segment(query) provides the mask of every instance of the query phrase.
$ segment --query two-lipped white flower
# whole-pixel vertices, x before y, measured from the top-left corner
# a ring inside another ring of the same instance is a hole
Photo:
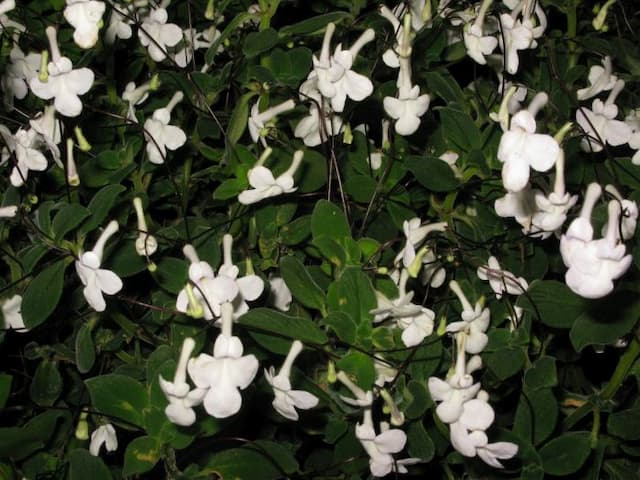
[[[28,87],[30,79],[36,76],[39,70],[41,62],[41,54],[32,52],[26,55],[24,53],[16,43],[11,49],[8,62],[1,80],[2,89],[4,94],[4,103],[9,109],[13,108],[13,102],[14,98],[21,99],[25,98],[29,91]]]
[[[131,38],[133,32],[131,26],[135,17],[135,7],[133,4],[123,5],[119,4],[117,5],[112,5],[110,20],[105,33],[105,42],[107,45],[111,45],[115,42],[116,38],[125,39]]]
[[[103,445],[104,445],[107,452],[112,452],[118,449],[118,442],[116,432],[112,424],[108,423],[98,427],[92,434],[89,450],[90,454],[94,456],[98,456]]]
[[[269,280],[270,289],[269,294],[269,303],[280,311],[288,311],[291,303],[293,299],[292,294],[285,282],[281,277],[270,277]]]
[[[591,212],[601,192],[599,185],[593,183],[589,185],[583,207],[579,217],[573,221],[565,235],[561,237],[560,249],[563,260],[568,269],[565,275],[567,286],[576,293],[586,298],[600,298],[610,293],[614,287],[613,281],[622,276],[631,265],[632,259],[631,253],[626,255],[626,247],[619,239],[619,226],[621,211],[620,203],[617,199],[609,201],[608,210],[609,216],[606,234],[600,240],[593,240],[593,228],[590,222]]]
[[[311,147],[318,146],[332,136],[338,135],[342,129],[343,121],[341,117],[335,114],[329,109],[323,111],[314,104],[310,106],[309,114],[298,123],[294,131],[294,137],[302,139],[305,145]]]
[[[549,135],[535,133],[536,129],[535,115],[548,101],[547,93],[541,92],[534,97],[527,110],[521,110],[512,117],[509,130],[502,135],[500,142],[497,156],[498,160],[504,163],[502,170],[502,178],[505,189],[514,192],[524,189],[528,183],[530,174],[530,168],[541,172],[549,170],[554,164],[560,152],[560,147],[557,141]]]
[[[504,293],[515,295],[520,295],[527,291],[528,287],[528,282],[522,277],[517,277],[512,273],[506,270],[502,270],[498,261],[495,256],[491,256],[488,261],[487,265],[480,266],[477,270],[477,274],[480,279],[489,281],[490,286],[496,295],[496,298],[500,299]]]
[[[56,111],[54,105],[49,105],[44,107],[44,111],[37,114],[34,118],[29,121],[31,128],[39,134],[46,144],[52,155],[53,160],[61,169],[63,167],[60,150],[58,145],[61,141],[61,137],[63,130],[63,125],[56,117]]]
[[[94,72],[88,68],[74,69],[70,59],[61,55],[57,41],[55,28],[50,26],[45,29],[49,41],[51,53],[51,62],[48,63],[46,71],[40,71],[40,75],[30,78],[29,85],[33,93],[40,98],[47,100],[53,98],[56,110],[61,114],[68,117],[75,117],[81,114],[83,106],[79,96],[88,92],[94,82]]]
[[[602,60],[602,66],[598,65],[593,65],[590,69],[588,76],[589,86],[585,88],[577,90],[577,100],[586,100],[595,96],[604,91],[612,90],[614,87],[618,79],[612,72],[612,64],[610,56],[606,55]]]
[[[274,391],[275,397],[272,404],[276,411],[284,417],[297,422],[299,418],[296,408],[303,409],[309,409],[315,407],[318,403],[319,399],[314,395],[308,392],[300,390],[292,390],[290,378],[292,365],[296,358],[301,352],[303,348],[303,344],[296,339],[292,344],[283,365],[276,376],[274,367],[270,367],[269,370],[265,369],[264,373],[267,381]]]
[[[395,122],[394,127],[397,134],[405,136],[413,134],[419,128],[421,116],[425,114],[428,109],[431,97],[427,94],[420,95],[420,86],[412,84],[411,59],[411,41],[410,14],[406,13],[404,19],[403,34],[400,40],[397,53],[399,57],[399,70],[397,82],[398,92],[398,97],[384,97],[383,104],[385,111]]]
[[[463,332],[467,335],[464,343],[466,352],[470,354],[477,354],[483,351],[488,342],[488,337],[485,333],[489,326],[490,320],[490,309],[484,308],[482,299],[478,300],[473,307],[459,285],[454,279],[449,284],[450,289],[454,292],[460,301],[463,307],[461,314],[462,321],[454,322],[447,325],[446,331],[450,333]]]
[[[464,404],[475,396],[481,388],[480,383],[474,383],[471,373],[481,367],[482,363],[480,357],[475,355],[466,363],[465,346],[467,336],[463,331],[455,334],[457,355],[454,370],[448,373],[446,380],[431,376],[428,381],[428,388],[432,399],[437,402],[436,413],[442,422],[449,424],[456,422],[462,414]]]
[[[122,289],[123,285],[122,281],[117,274],[112,271],[100,268],[102,260],[105,245],[109,238],[115,234],[119,228],[118,223],[113,219],[107,226],[101,234],[92,250],[85,252],[80,251],[79,258],[75,262],[76,271],[80,279],[84,286],[83,293],[90,306],[96,311],[101,312],[105,310],[106,304],[103,294],[114,295]]]
[[[84,49],[88,49],[94,46],[97,42],[99,29],[102,25],[102,19],[105,9],[105,2],[94,0],[66,0],[66,6],[64,10],[64,17],[74,29],[73,39],[78,46]]]
[[[498,39],[491,35],[484,35],[483,29],[485,17],[488,9],[494,0],[484,0],[480,8],[477,16],[473,22],[466,23],[463,29],[463,39],[468,55],[479,64],[485,65],[486,61],[485,57],[491,54],[498,44]]]
[[[196,416],[193,407],[201,404],[207,391],[207,388],[199,388],[191,389],[191,387],[186,381],[187,368],[188,362],[195,347],[195,340],[189,337],[184,339],[173,382],[167,381],[159,374],[159,384],[169,403],[165,409],[165,413],[170,421],[175,424],[182,426],[189,426],[195,424]]]
[[[213,356],[202,353],[197,357],[189,360],[188,365],[188,373],[198,388],[207,389],[203,402],[204,407],[208,414],[216,418],[226,418],[235,414],[241,409],[242,399],[239,390],[247,388],[255,376],[259,366],[258,360],[253,354],[243,356],[243,346],[240,339],[232,335],[233,313],[233,306],[229,303],[224,303],[221,307],[221,314],[222,330],[216,339],[213,351]]]
[[[507,13],[500,14],[500,22],[502,30],[502,34],[498,36],[499,44],[505,56],[505,70],[512,75],[518,72],[519,64],[518,50],[530,49],[534,40],[532,30],[520,20]]]
[[[533,189],[528,185],[524,188],[515,192],[508,192],[502,197],[495,200],[494,204],[494,208],[497,215],[503,218],[513,217],[523,228],[523,233],[528,233],[531,231],[533,215],[537,212],[535,201],[535,196],[539,193],[543,194],[539,189]]]
[[[3,329],[11,329],[23,333],[27,332],[28,330],[25,326],[21,312],[22,300],[22,296],[17,294],[3,301],[0,308],[2,312],[3,320]]]
[[[200,260],[193,246],[189,244],[183,248],[183,253],[191,263],[188,272],[189,282],[179,293],[176,303],[176,309],[195,318],[204,318],[209,321],[221,316],[221,305],[226,302],[232,302],[238,294],[238,287],[235,280],[223,275],[215,276],[213,269],[207,262]]]
[[[267,148],[254,167],[250,169],[247,175],[249,183],[252,188],[242,191],[238,196],[238,201],[245,205],[253,204],[268,198],[297,191],[297,187],[294,187],[294,180],[293,176],[298,169],[302,161],[304,154],[304,150],[297,150],[294,154],[292,162],[289,168],[283,173],[275,178],[272,171],[263,165],[265,161],[271,153],[271,148]]]
[[[0,3],[0,15],[6,14],[8,12],[14,9],[16,5],[15,4],[15,0],[2,0]]]
[[[314,68],[310,75],[317,75],[317,86],[321,94],[330,101],[332,109],[336,112],[343,112],[347,96],[355,101],[362,101],[373,93],[373,85],[370,79],[365,76],[355,72],[351,69],[354,61],[362,47],[375,39],[375,32],[368,28],[348,50],[343,50],[341,43],[336,47],[334,54],[330,56],[330,42],[336,27],[333,23],[329,23],[326,29],[320,56],[313,56],[313,64]]]
[[[221,32],[214,25],[198,33],[194,28],[185,29],[183,36],[183,47],[170,56],[180,68],[184,68],[192,61],[195,51],[201,49],[210,47],[217,38],[221,36]],[[220,46],[218,49],[219,52],[224,47]]]
[[[163,61],[167,55],[167,48],[176,46],[183,38],[182,30],[178,25],[171,23],[167,23],[168,17],[167,11],[163,8],[155,8],[145,18],[138,32],[139,39],[142,45],[147,48],[150,56],[156,62]]]
[[[601,152],[605,144],[613,146],[619,146],[629,142],[632,134],[632,129],[628,124],[615,118],[618,114],[618,107],[614,103],[617,97],[624,87],[625,83],[622,79],[618,79],[605,102],[603,102],[599,99],[595,99],[592,103],[592,110],[585,107],[579,108],[576,112],[576,121],[585,133],[585,137],[582,140],[581,145],[584,151]]]
[[[180,90],[173,95],[166,107],[161,108],[154,111],[152,118],[147,119],[144,124],[144,135],[147,142],[146,149],[147,154],[151,163],[158,164],[164,163],[166,157],[167,149],[174,151],[183,146],[186,141],[186,135],[180,127],[169,124],[171,117],[171,112],[176,105],[184,98],[184,94]]]
[[[6,144],[2,154],[3,162],[8,158],[9,151],[15,154],[16,162],[10,176],[11,184],[16,187],[20,187],[27,181],[30,170],[37,171],[45,171],[48,165],[47,159],[39,149],[42,144],[42,137],[32,128],[26,129],[20,128],[13,136],[6,127],[0,124],[0,135]]]
[[[497,442],[489,444],[485,431],[490,427],[494,420],[495,416],[493,409],[488,403],[488,396],[485,391],[480,391],[475,399],[470,400],[464,404],[462,414],[457,422],[451,424],[450,429],[452,446],[465,457],[473,457],[477,456],[489,465],[495,468],[504,468],[499,460],[512,458],[518,453],[518,446],[511,442]]]
[[[404,246],[397,255],[394,261],[395,265],[401,262],[404,267],[408,269],[416,268],[414,264],[417,260],[422,264],[422,257],[416,253],[416,248],[419,248],[424,242],[429,233],[434,232],[443,232],[447,227],[447,222],[439,222],[431,224],[422,224],[421,218],[416,217],[403,221],[403,231],[406,241]]]
[[[239,268],[232,262],[232,255],[233,237],[229,234],[225,234],[222,239],[223,247],[223,262],[218,271],[219,278],[224,277],[234,281],[238,292],[234,299],[231,300],[234,310],[234,319],[236,319],[249,310],[249,305],[245,302],[256,300],[262,293],[264,289],[264,282],[259,276],[255,275],[251,261],[247,258],[246,267],[246,274],[242,277],[238,277],[239,273]]]
[[[248,128],[253,142],[256,143],[260,140],[264,147],[266,144],[265,137],[268,132],[268,128],[267,124],[280,114],[286,112],[295,108],[295,104],[294,100],[290,99],[261,112],[259,110],[259,102],[256,102],[251,109],[251,113],[248,119]]]
[[[136,213],[137,221],[138,237],[136,238],[135,245],[136,251],[138,255],[148,257],[157,251],[158,245],[156,238],[148,232],[147,225],[142,204],[142,200],[138,197],[134,197],[133,202],[134,208]]]
[[[149,96],[149,92],[156,90],[159,86],[159,81],[157,75],[154,75],[150,80],[137,87],[134,82],[129,82],[126,86],[122,94],[122,99],[128,103],[127,119],[133,122],[138,122],[136,115],[135,107],[142,104]]]
[[[398,288],[399,292],[398,298],[391,300],[381,293],[376,290],[377,308],[370,311],[374,316],[374,322],[380,322],[390,318],[395,321],[397,326],[403,330],[401,337],[404,344],[408,347],[412,347],[418,345],[428,336],[433,332],[435,313],[429,309],[411,302],[414,292],[406,292],[406,284],[410,275],[407,270],[403,269],[400,275]]]

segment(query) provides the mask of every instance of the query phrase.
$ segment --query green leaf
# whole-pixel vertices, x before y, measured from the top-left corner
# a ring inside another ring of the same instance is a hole
[[[61,394],[63,385],[62,378],[58,369],[57,362],[43,359],[36,370],[30,386],[30,395],[32,400],[37,404],[43,406],[51,406]]]
[[[589,309],[577,318],[570,332],[571,343],[578,352],[588,345],[613,343],[617,339],[630,332],[640,316],[640,302],[636,302],[637,294],[631,291],[617,291],[605,298],[589,303]]]
[[[20,460],[27,457],[37,450],[41,449],[53,434],[57,423],[63,415],[63,412],[50,410],[43,413],[31,419],[22,427],[12,427],[0,428],[0,458],[11,458],[15,460]]]
[[[332,312],[322,319],[321,323],[328,326],[330,328],[335,332],[339,339],[346,343],[351,344],[355,343],[356,339],[356,325],[351,317],[344,313],[335,311],[337,312]]]
[[[57,205],[52,201],[45,201],[40,205],[36,211],[35,218],[35,223],[45,235],[49,236],[53,235],[51,224],[51,212]]]
[[[64,260],[59,260],[42,271],[32,280],[23,296],[22,307],[22,314],[25,325],[28,329],[32,329],[44,322],[54,311],[62,295],[65,269],[67,264]]]
[[[342,273],[339,279],[332,283],[329,287],[327,299],[328,299],[329,311],[339,311],[344,312],[351,316],[356,325],[365,324],[371,326],[373,316],[369,312],[377,307],[377,302],[374,290],[368,277],[359,267],[351,266],[347,266]]]
[[[322,310],[325,308],[326,300],[324,291],[317,285],[304,266],[296,257],[290,256],[281,258],[280,269],[282,277],[296,300],[306,307]]]
[[[311,232],[311,215],[305,215],[297,218],[285,225],[280,230],[280,239],[285,245],[290,246],[299,244],[309,236]]]
[[[217,200],[227,200],[236,197],[242,191],[247,187],[247,182],[234,178],[224,180],[214,191],[213,194],[213,198]]]
[[[433,458],[435,454],[435,446],[433,441],[424,428],[421,421],[416,421],[411,423],[407,431],[407,436],[408,452],[410,457],[419,458],[424,462],[430,462]]]
[[[110,255],[109,260],[111,270],[121,277],[126,277],[134,275],[142,271],[147,269],[147,264],[144,257],[138,255],[135,246],[135,239],[125,239],[118,243]]]
[[[530,312],[533,319],[538,319],[545,325],[556,328],[570,328],[573,324],[577,317],[581,315],[587,307],[587,302],[575,294],[563,283],[554,280],[536,281],[531,284],[526,295],[521,295],[516,303],[526,311]]]
[[[421,382],[417,380],[411,380],[407,385],[405,394],[410,398],[410,402],[404,411],[408,419],[415,419],[422,418],[425,412],[433,403],[425,385]]]
[[[342,370],[354,377],[357,384],[366,391],[371,390],[376,377],[375,367],[371,356],[359,351],[354,350],[350,350],[347,354],[336,362],[336,367],[340,370]]]
[[[139,474],[147,472],[155,466],[160,457],[160,445],[157,439],[147,436],[142,436],[135,439],[129,443],[126,449],[124,457],[123,475],[127,476]]]
[[[344,183],[344,189],[355,202],[367,203],[372,199],[377,187],[377,182],[369,176],[357,174],[348,176]]]
[[[558,417],[559,409],[557,401],[551,389],[546,388],[533,391],[526,391],[522,393],[520,399],[516,412],[514,423],[514,432],[534,444],[539,444],[551,435],[556,426]]]
[[[69,475],[69,480],[113,480],[109,470],[100,457],[92,456],[87,449],[76,449],[69,452],[68,459],[70,464]]]
[[[316,246],[324,258],[328,260],[339,268],[341,268],[345,266],[347,259],[347,255],[342,245],[332,237],[325,234],[314,237],[312,242],[314,246]]]
[[[42,244],[37,244],[26,248],[26,249],[21,252],[19,257],[21,260],[22,266],[26,274],[27,273],[31,273],[35,267],[39,262],[50,250],[49,246]]]
[[[486,358],[487,366],[500,380],[504,380],[518,373],[525,366],[525,355],[521,348],[502,348],[495,351],[486,353]]]
[[[4,373],[0,373],[0,408],[3,408],[8,400],[11,392],[12,376]]]
[[[86,373],[90,371],[94,364],[95,360],[95,346],[93,340],[91,327],[87,322],[80,327],[77,333],[75,342],[76,358],[76,363],[79,373]]]
[[[293,454],[291,448],[286,448],[286,444],[265,440],[259,440],[254,442],[251,446],[269,456],[279,467],[283,471],[288,474],[294,474],[298,469],[298,463]]]
[[[458,188],[458,182],[450,166],[445,162],[435,157],[425,156],[426,157],[413,156],[405,158],[405,165],[413,174],[418,182],[430,191],[437,192],[443,192],[452,191]]]
[[[271,457],[257,449],[248,447],[246,448],[235,448],[222,451],[213,455],[198,474],[205,476],[210,477],[230,479],[273,480],[284,478],[283,471],[272,461]]]
[[[186,262],[177,258],[165,256],[160,259],[157,263],[157,269],[154,274],[154,278],[162,288],[174,294],[178,294],[184,287],[187,281],[188,265]]]
[[[86,208],[76,204],[66,204],[58,211],[53,220],[52,226],[54,237],[59,240],[63,239],[66,234],[74,229],[90,215],[90,211]]]
[[[351,232],[349,226],[342,210],[332,203],[326,200],[319,200],[316,204],[312,214],[311,225],[312,236],[315,238],[321,235],[327,235],[340,243],[344,237],[351,237]]]
[[[94,230],[100,226],[106,218],[118,198],[120,194],[126,190],[125,186],[118,184],[112,184],[104,187],[94,195],[88,206],[91,216],[82,226],[80,230],[81,233],[86,233]]]
[[[280,29],[279,33],[283,36],[305,35],[317,33],[325,28],[331,22],[336,23],[353,17],[347,12],[336,11],[329,13],[313,17],[291,25],[288,25]]]
[[[542,459],[543,467],[545,473],[558,476],[567,475],[574,473],[580,469],[588,457],[591,452],[589,438],[589,432],[570,432],[561,435],[548,442],[539,452]]]
[[[481,134],[470,116],[466,113],[451,107],[438,108],[443,129],[446,133],[446,137],[452,144],[452,146],[465,152],[469,152],[473,149],[479,149],[482,147]]]
[[[246,58],[251,58],[271,49],[277,44],[279,39],[278,34],[274,29],[270,28],[261,31],[249,33],[245,39],[243,47],[243,52]]]
[[[326,335],[315,323],[310,320],[298,317],[294,317],[266,308],[254,308],[240,317],[238,320],[239,324],[254,328],[265,333],[276,335],[286,339],[298,339],[303,343],[317,345],[324,345],[328,340]]]
[[[109,374],[85,380],[92,402],[93,407],[99,412],[110,417],[114,420],[120,420],[140,427],[144,426],[143,410],[148,406],[148,396],[147,391],[141,383],[130,377],[118,374]]]
[[[625,440],[636,440],[640,439],[640,407],[635,407],[633,408],[616,412],[610,415],[607,422],[607,429],[610,434],[621,438]]]
[[[532,390],[549,387],[555,387],[558,383],[556,371],[555,358],[551,357],[541,357],[525,372],[524,383],[527,388]]]
[[[447,71],[441,72],[435,71],[431,71],[423,74],[428,87],[428,90],[443,99],[447,103],[457,102],[459,104],[465,104],[466,100],[462,90],[454,78]]]
[[[280,82],[295,89],[299,85],[300,81],[305,77],[311,67],[312,61],[312,53],[308,48],[302,47],[297,47],[286,51],[279,48],[273,49],[268,60],[268,63],[270,67],[268,71]],[[302,175],[301,184],[307,181],[307,175]],[[310,154],[318,153],[307,150],[305,153],[305,157]],[[305,187],[301,192],[306,192],[308,187]],[[303,165],[307,162],[303,159]]]
[[[219,37],[215,39],[205,54],[205,60],[207,65],[213,64],[219,48],[230,35],[238,31],[239,27],[252,17],[248,12],[242,12],[235,16],[226,26]]]
[[[249,103],[252,98],[257,95],[257,92],[251,92],[243,95],[237,102],[229,121],[227,132],[227,140],[230,145],[235,145],[242,136],[246,129],[249,115]]]

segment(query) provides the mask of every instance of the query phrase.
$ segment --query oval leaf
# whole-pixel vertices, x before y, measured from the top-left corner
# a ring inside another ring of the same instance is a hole
[[[32,329],[44,322],[55,309],[62,295],[64,276],[66,265],[65,261],[61,260],[51,265],[38,274],[29,285],[23,297],[22,304],[22,314],[25,325],[28,329]]]

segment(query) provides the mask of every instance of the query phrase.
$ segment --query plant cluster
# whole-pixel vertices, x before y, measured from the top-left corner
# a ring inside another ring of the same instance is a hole
[[[261,0],[255,4],[239,0],[1,0],[0,5],[0,159],[0,256],[2,260],[0,346],[4,361],[0,379],[0,477],[4,479],[225,478],[264,480],[283,478],[345,479],[394,477],[543,479],[549,477],[639,479],[640,459],[640,305],[637,286],[640,251],[636,233],[640,192],[640,55],[635,47],[640,19],[625,3],[611,0],[594,8],[582,0],[413,0],[400,3],[362,0]]]

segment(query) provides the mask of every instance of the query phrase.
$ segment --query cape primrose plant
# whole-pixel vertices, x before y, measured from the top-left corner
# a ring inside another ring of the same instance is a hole
[[[568,0],[258,0],[0,0],[0,308],[0,479],[343,480],[384,478],[475,479],[635,479],[640,471],[640,245],[637,235],[640,194],[640,19],[632,2]]]

